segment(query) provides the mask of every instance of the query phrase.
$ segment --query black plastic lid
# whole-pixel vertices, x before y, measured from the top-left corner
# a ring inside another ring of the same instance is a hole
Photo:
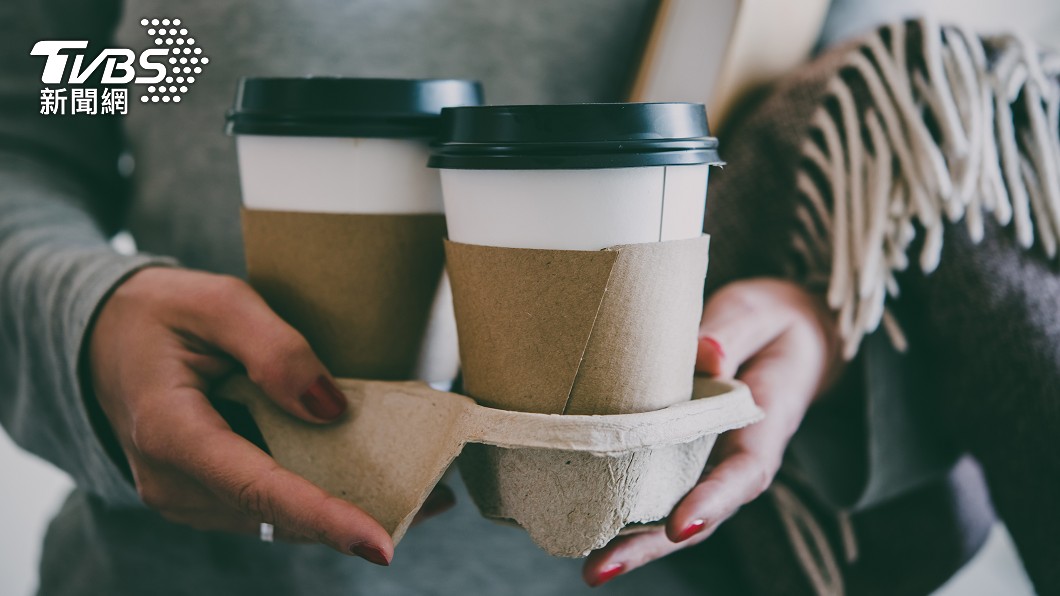
[[[720,164],[717,139],[710,136],[705,109],[702,104],[684,103],[601,103],[583,104],[465,107],[446,108],[442,112],[442,128],[439,141],[433,145],[428,166],[449,169],[581,169],[671,165]]]
[[[450,106],[478,105],[482,103],[482,90],[479,82],[466,80],[428,79],[418,80],[321,77],[295,78],[244,78],[239,83],[234,105],[227,115],[226,134],[255,135],[408,138],[433,138],[438,131],[440,110]]]

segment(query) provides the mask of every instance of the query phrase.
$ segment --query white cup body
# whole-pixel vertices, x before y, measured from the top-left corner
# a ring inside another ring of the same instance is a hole
[[[236,135],[237,151],[243,203],[247,209],[319,213],[377,215],[443,214],[443,206],[439,173],[425,166],[430,152],[424,141],[405,139]],[[417,378],[447,389],[457,374],[459,363],[454,316],[448,280],[444,277],[436,293],[416,371]]]
[[[533,170],[440,169],[449,239],[455,242],[511,248],[578,250],[599,250],[610,246],[693,238],[701,235],[705,208],[709,165],[703,164],[596,169]]]
[[[403,139],[238,135],[236,139],[243,201],[245,208],[284,211],[371,214],[441,214],[443,207],[438,172],[425,167],[430,151],[424,141]]]

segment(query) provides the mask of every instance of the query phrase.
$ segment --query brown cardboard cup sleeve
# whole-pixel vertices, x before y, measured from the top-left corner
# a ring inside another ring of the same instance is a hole
[[[392,380],[412,379],[419,358],[432,304],[443,272],[445,221],[441,214],[409,215],[314,213],[242,209],[242,220],[249,281],[274,311],[304,335],[329,370],[336,376]]]
[[[696,398],[651,412],[600,416],[524,413],[484,407],[468,397],[432,389],[424,383],[338,380],[350,406],[338,422],[324,426],[302,422],[280,409],[244,376],[230,378],[215,394],[245,404],[255,419],[274,458],[286,468],[369,513],[399,542],[418,510],[454,459],[464,450],[469,465],[462,470],[482,513],[490,518],[522,525],[539,546],[552,555],[578,557],[604,545],[629,524],[663,519],[699,478],[717,434],[753,423],[762,417],[747,388],[738,382],[697,378],[689,395]],[[503,475],[497,466],[524,466],[525,476],[509,468]],[[475,451],[480,446],[490,446],[490,451]],[[490,453],[505,453],[506,457],[490,457]]]
[[[501,409],[554,414],[619,414],[657,410],[690,398],[710,238],[703,236],[691,239],[616,246],[597,251],[518,249],[445,242],[446,262],[451,281],[466,393],[482,404]]]

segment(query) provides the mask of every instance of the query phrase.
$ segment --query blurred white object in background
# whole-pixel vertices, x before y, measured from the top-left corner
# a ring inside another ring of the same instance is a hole
[[[36,591],[38,566],[42,540],[48,524],[73,486],[71,479],[57,468],[22,450],[14,444],[5,432],[0,429],[0,472],[5,480],[0,485],[0,594],[8,596],[20,596],[32,594]]]
[[[1003,525],[996,524],[982,549],[970,562],[936,592],[932,596],[986,596],[1004,594],[1008,596],[1034,596],[1035,592],[1016,551],[1011,537]]]

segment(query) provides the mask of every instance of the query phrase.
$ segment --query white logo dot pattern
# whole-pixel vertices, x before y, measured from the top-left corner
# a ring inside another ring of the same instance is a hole
[[[203,54],[202,48],[197,46],[195,38],[189,37],[187,28],[180,28],[182,23],[181,19],[157,18],[143,18],[140,22],[149,37],[153,38],[154,46],[169,51],[170,55],[167,61],[170,66],[164,81],[167,85],[147,86],[146,93],[140,96],[141,103],[181,103],[183,95],[189,91],[189,86],[197,79],[191,74],[200,75],[203,71],[202,66],[209,64],[209,58]],[[181,86],[173,85],[174,81]]]

